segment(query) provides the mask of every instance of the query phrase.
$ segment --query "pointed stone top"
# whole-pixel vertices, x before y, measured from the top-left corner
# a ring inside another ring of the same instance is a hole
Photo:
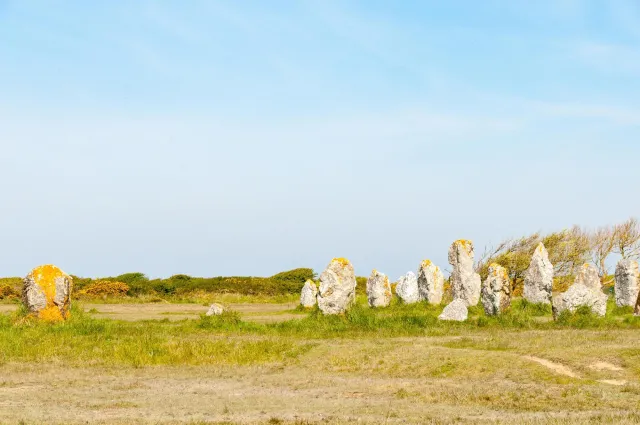
[[[548,257],[548,253],[546,249],[546,248],[542,242],[540,242],[536,248],[534,254],[543,255],[547,255]]]
[[[427,267],[433,264],[430,259],[426,259],[422,261],[421,266],[426,267]]]

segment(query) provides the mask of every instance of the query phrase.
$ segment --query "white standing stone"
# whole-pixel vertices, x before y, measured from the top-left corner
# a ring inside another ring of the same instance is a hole
[[[329,265],[320,277],[320,285],[317,300],[320,310],[327,315],[341,314],[346,312],[349,307],[354,303],[355,299],[356,280],[353,266],[347,259],[341,258],[337,258],[332,260]]]
[[[549,259],[548,252],[541,242],[537,247],[534,253],[529,267],[525,274],[524,283],[523,298],[532,303],[551,304],[554,272],[553,266]]]
[[[487,279],[482,283],[481,299],[486,314],[490,316],[500,315],[507,311],[511,304],[511,286],[507,271],[504,267],[494,263],[490,265]]]
[[[474,306],[478,304],[480,298],[481,284],[481,279],[479,274],[474,271],[474,251],[473,242],[466,240],[458,240],[451,245],[448,255],[448,259],[453,268],[450,278],[453,299],[461,299],[465,301],[468,306]]]
[[[215,303],[210,306],[210,307],[206,314],[206,316],[217,316],[222,315],[224,311],[224,307],[219,304]]]
[[[601,292],[601,286],[600,277],[598,271],[594,265],[588,264],[584,264],[580,269],[576,277],[575,284],[582,284],[594,291]]]
[[[400,277],[397,284],[395,289],[396,293],[403,303],[408,304],[413,304],[418,302],[421,300],[420,297],[417,279],[416,274],[410,271],[406,274]]]
[[[446,306],[438,318],[439,320],[448,321],[464,321],[468,319],[468,314],[467,303],[463,299],[457,298],[459,299],[454,299],[451,303]]]
[[[594,290],[581,283],[574,283],[566,292],[554,297],[552,306],[553,316],[557,319],[558,315],[564,311],[567,310],[573,313],[581,306],[586,306],[590,308],[595,315],[604,316],[606,312],[607,296],[599,290]]]
[[[367,281],[366,287],[366,291],[368,299],[368,303],[370,307],[387,307],[390,303],[392,296],[391,286],[388,278],[385,274],[381,273],[374,269]]]
[[[420,300],[425,300],[430,304],[438,305],[442,302],[444,282],[444,277],[439,267],[435,266],[430,260],[424,260],[421,264],[418,273],[417,282]]]
[[[640,290],[640,274],[638,262],[630,259],[624,259],[618,262],[615,273],[615,281],[614,290],[616,305],[620,307],[627,306],[635,307]]]
[[[304,285],[301,291],[300,305],[306,308],[310,308],[316,306],[316,299],[318,291],[316,284],[311,280],[307,280]]]

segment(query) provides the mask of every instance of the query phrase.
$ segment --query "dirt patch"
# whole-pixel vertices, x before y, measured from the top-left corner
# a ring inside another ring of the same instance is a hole
[[[579,376],[569,368],[567,366],[544,359],[538,357],[530,356],[523,356],[524,359],[532,361],[537,363],[545,367],[558,374],[574,378],[579,378]]]
[[[94,317],[128,321],[153,320],[163,320],[176,321],[188,319],[197,319],[208,310],[209,305],[189,304],[154,303],[144,304],[116,304],[82,303],[83,309]],[[296,303],[274,304],[260,304],[238,303],[236,304],[224,304],[228,309],[239,312],[243,320],[258,323],[275,323],[305,317],[305,313],[296,313],[291,311],[296,307]],[[14,311],[18,308],[18,304],[0,304],[0,314]]]
[[[599,380],[598,382],[610,385],[619,386],[623,386],[627,384],[627,381],[621,380]]]
[[[593,370],[600,371],[621,371],[624,369],[608,362],[604,362],[600,361],[589,365],[589,368]]]

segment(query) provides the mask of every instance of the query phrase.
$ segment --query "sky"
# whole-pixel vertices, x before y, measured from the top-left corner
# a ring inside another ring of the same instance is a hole
[[[266,276],[297,267],[311,267],[320,272],[334,256],[350,258],[358,275],[368,275],[374,267],[395,279],[428,258],[448,271],[447,248],[455,239],[473,239],[477,254],[505,238],[581,225],[591,227],[616,223],[640,214],[640,2],[633,0],[473,0],[388,2],[383,0],[95,1],[0,0],[0,276],[23,276],[39,264],[54,263],[73,275],[97,277],[139,271],[156,278],[181,273],[197,276],[242,275]]]

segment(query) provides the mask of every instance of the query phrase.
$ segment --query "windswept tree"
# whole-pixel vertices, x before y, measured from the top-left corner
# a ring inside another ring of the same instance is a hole
[[[603,226],[592,232],[590,236],[591,248],[591,259],[597,268],[600,278],[602,284],[606,284],[609,273],[609,266],[607,262],[608,257],[614,252],[617,240],[616,233],[617,226]]]
[[[625,259],[636,259],[640,258],[640,224],[637,219],[632,217],[623,223],[615,226],[615,245],[614,252],[620,255]]]

